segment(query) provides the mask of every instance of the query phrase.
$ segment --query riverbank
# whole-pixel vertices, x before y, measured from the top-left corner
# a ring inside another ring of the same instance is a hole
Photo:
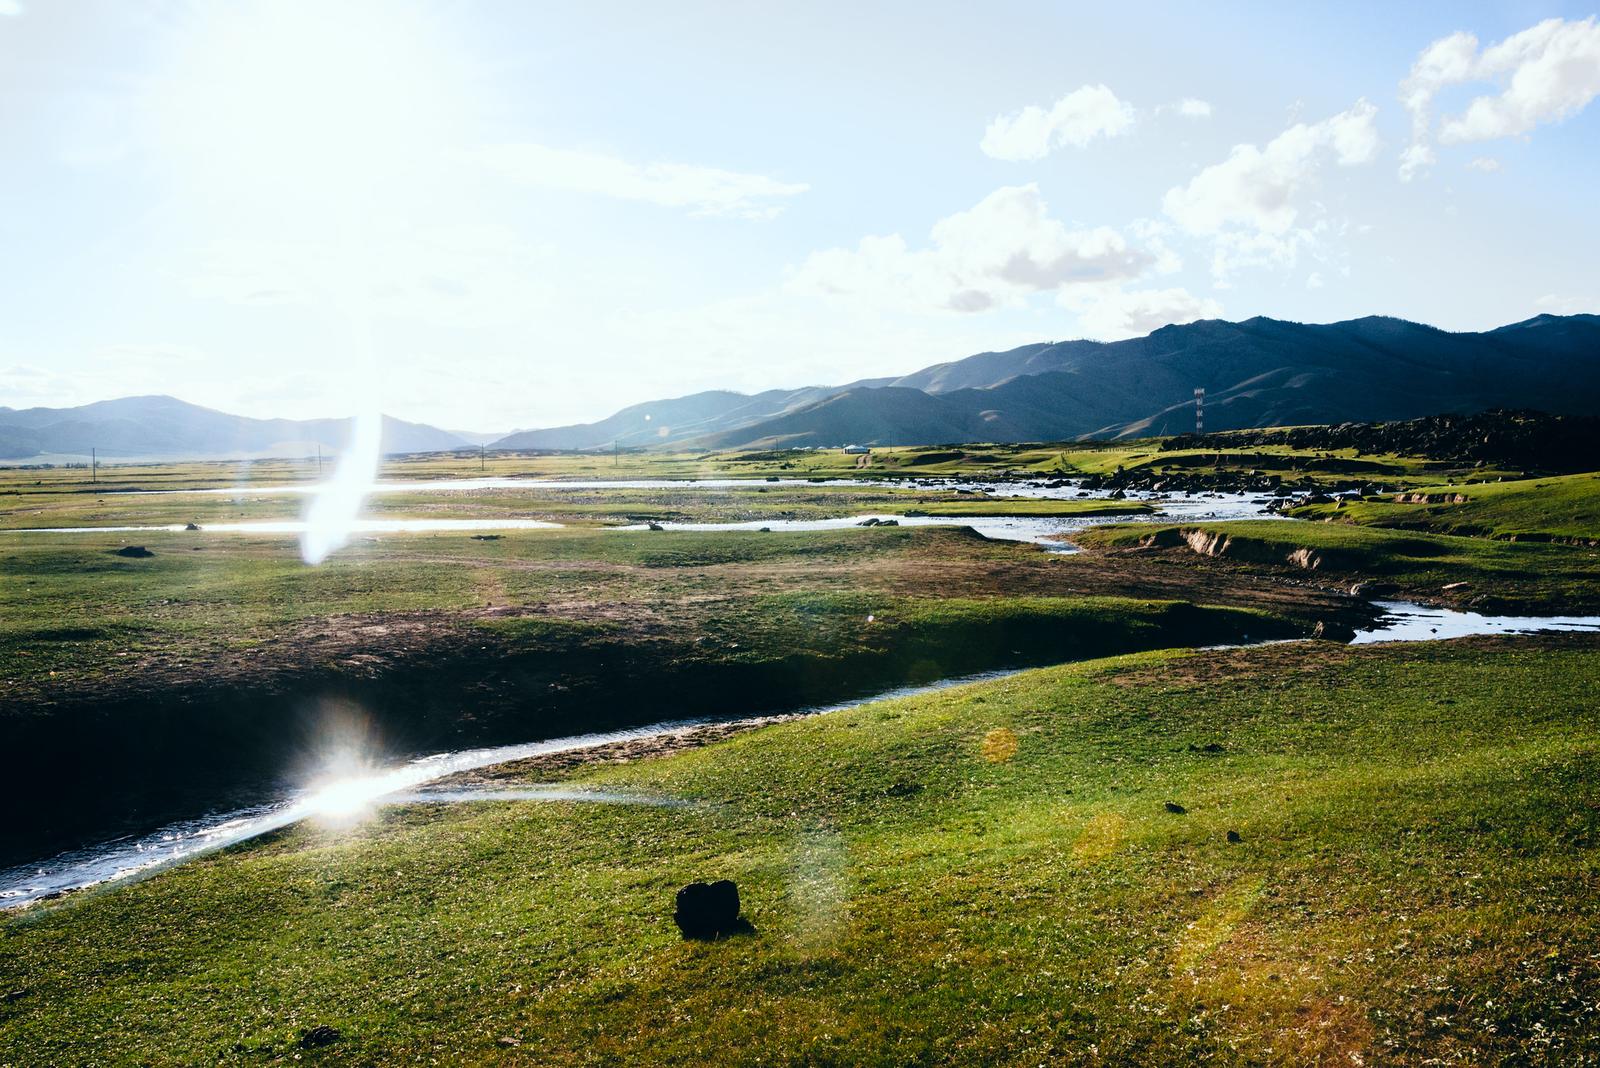
[[[674,808],[555,801],[483,802],[390,808],[353,827],[307,824],[140,884],[5,920],[0,1047],[17,1062],[253,1063],[297,1054],[316,1062],[701,1063],[756,1049],[779,1063],[1293,1061],[1573,1063],[1600,1052],[1600,1029],[1585,1008],[1593,974],[1600,725],[1587,695],[1600,658],[1593,636],[1357,647],[1317,643],[1092,661],[775,726],[664,757],[532,774],[589,789],[675,800]],[[708,945],[684,944],[670,922],[672,892],[685,881],[736,878],[753,934]],[[322,1026],[337,1034],[326,1047],[301,1049],[302,1036]]]

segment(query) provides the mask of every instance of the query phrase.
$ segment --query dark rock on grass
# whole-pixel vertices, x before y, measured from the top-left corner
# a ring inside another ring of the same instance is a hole
[[[1196,745],[1191,743],[1188,748],[1190,752],[1209,754],[1219,754],[1225,751],[1224,747],[1221,743],[1215,742],[1209,742],[1203,745]]]
[[[338,1030],[328,1025],[320,1025],[305,1032],[301,1037],[298,1044],[303,1049],[309,1049],[323,1047],[339,1041],[342,1036]]]
[[[676,893],[674,920],[685,939],[708,940],[751,931],[750,925],[739,917],[740,902],[736,884],[730,880],[721,880],[711,883],[691,883]]]
[[[1187,809],[1182,805],[1172,801],[1168,801],[1164,803],[1165,812],[1175,814],[1186,814]]]
[[[898,781],[886,788],[884,792],[886,796],[898,798],[912,796],[923,791],[924,787],[919,783],[903,781]]]
[[[1314,627],[1312,635],[1314,639],[1348,643],[1356,637],[1356,630],[1349,625],[1335,620],[1319,620]]]
[[[494,541],[502,539],[502,535],[496,534],[475,534],[471,536],[472,540],[487,541]]]
[[[662,531],[665,529],[661,524],[653,522],[647,523],[647,529],[651,531]]]
[[[132,558],[144,558],[151,557],[155,554],[143,546],[124,546],[115,550],[112,550],[113,554],[121,557]]]
[[[186,523],[185,531],[193,532],[198,531],[201,529],[195,522]]]
[[[1226,839],[1229,844],[1237,844],[1242,842],[1242,837],[1238,831],[1229,829],[1226,834]]]
[[[867,527],[875,526],[879,525],[880,521],[877,517],[870,517],[857,523],[858,526]]]

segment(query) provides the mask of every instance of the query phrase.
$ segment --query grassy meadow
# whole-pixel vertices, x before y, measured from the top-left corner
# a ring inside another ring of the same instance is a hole
[[[560,802],[489,802],[387,808],[354,827],[303,826],[140,883],[5,919],[0,969],[0,1063],[771,1064],[1583,1063],[1600,1055],[1596,994],[1597,727],[1590,686],[1600,655],[1592,638],[1345,649],[1324,643],[1094,661],[776,726],[672,757],[579,770],[572,784],[670,801],[676,807]],[[736,879],[753,933],[709,944],[683,943],[668,918],[677,885],[716,876]],[[338,1033],[326,1045],[303,1048],[303,1036],[321,1026]]]
[[[385,805],[347,822],[310,821],[152,877],[0,914],[0,1066],[72,1064],[1566,1064],[1599,1062],[1600,720],[1592,696],[1600,638],[1571,636],[1352,647],[1321,640],[1194,652],[1192,647],[1311,635],[1317,622],[1368,623],[1375,612],[1351,587],[1465,607],[1532,614],[1600,609],[1595,475],[1493,482],[1504,473],[1417,460],[1273,449],[1191,452],[1137,442],[1102,446],[974,446],[876,450],[864,468],[841,454],[484,456],[481,474],[556,479],[739,477],[746,483],[718,490],[485,488],[376,494],[367,514],[393,518],[527,518],[563,524],[559,529],[360,535],[320,567],[303,565],[295,537],[207,530],[207,524],[297,517],[304,498],[265,489],[315,477],[304,462],[127,466],[0,472],[0,746],[30,755],[6,779],[13,860],[219,803],[207,779],[238,785],[315,752],[317,716],[355,717],[376,758],[702,715],[778,712],[974,671],[1023,668],[1009,677],[762,727],[670,754],[614,746],[562,764],[508,766],[467,783],[503,790],[556,781],[597,798]],[[1381,480],[1385,495],[1297,510],[1308,522],[1150,523],[1143,501],[1000,500],[906,477],[1109,476],[1119,471]],[[916,514],[1133,518],[1073,535],[1080,554],[984,538],[964,527],[879,526],[803,532],[614,530],[621,525]],[[672,893],[687,881],[735,878],[753,933],[712,943],[684,942],[671,922]],[[474,478],[479,458],[431,456],[389,462],[386,479]],[[199,531],[45,533],[43,527],[193,524]],[[858,476],[864,485],[791,485],[766,479]],[[239,493],[157,495],[138,490],[238,487]]]
[[[1380,583],[1388,592],[1439,603],[1536,615],[1600,609],[1600,551],[1585,547],[1532,543],[1514,544],[1485,538],[1435,534],[1330,523],[1291,523],[1278,520],[1249,520],[1223,523],[1137,524],[1095,528],[1076,538],[1087,547],[1146,558],[1151,565],[1274,574],[1328,589],[1348,588],[1359,583]],[[1184,535],[1196,535],[1197,549]]]
[[[1371,497],[1337,507],[1321,504],[1296,509],[1293,514],[1298,518],[1320,519],[1398,529],[1411,529],[1509,540],[1560,541],[1600,544],[1600,472],[1540,478],[1456,485],[1448,484],[1390,497]],[[1406,499],[1420,495],[1426,499],[1419,501]]]

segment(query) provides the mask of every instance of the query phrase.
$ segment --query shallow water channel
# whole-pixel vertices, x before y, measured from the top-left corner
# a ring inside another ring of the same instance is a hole
[[[1092,526],[1139,521],[1216,521],[1271,517],[1260,494],[1209,493],[1186,496],[1134,491],[1127,494],[1129,502],[1156,504],[1156,511],[1137,514],[1070,517],[916,516],[868,512],[818,519],[771,519],[723,523],[664,523],[665,529],[700,531],[809,531],[842,529],[887,522],[907,527],[934,526],[968,527],[991,539],[1039,544],[1051,552],[1071,553],[1078,550],[1063,537]],[[973,500],[1105,500],[1110,491],[1082,491],[1075,485],[1060,485],[1045,481],[991,484],[957,480],[930,481],[788,480],[713,479],[676,481],[652,480],[589,482],[502,478],[379,483],[370,488],[372,493],[527,489],[577,491],[604,489],[695,489],[711,491],[737,488],[875,486],[888,488],[957,490],[970,495]],[[344,526],[348,533],[418,533],[558,529],[561,523],[509,518],[359,518]],[[272,520],[206,523],[194,534],[303,535],[308,527],[303,520]],[[189,529],[184,524],[26,528],[0,534],[182,533]],[[240,498],[311,494],[319,484],[193,490],[138,491],[161,495],[232,495]],[[647,523],[609,528],[628,531],[647,530]]]

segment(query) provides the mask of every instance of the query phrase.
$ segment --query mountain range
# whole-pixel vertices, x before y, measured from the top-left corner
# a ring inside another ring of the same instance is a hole
[[[1433,414],[1511,407],[1580,414],[1600,408],[1600,315],[1543,316],[1482,333],[1454,333],[1396,318],[1370,317],[1331,324],[1301,324],[1259,317],[1236,323],[1211,319],[1159,329],[1145,337],[1107,343],[1082,340],[1033,344],[928,367],[903,377],[864,380],[838,387],[771,391],[751,396],[719,391],[631,406],[600,422],[512,434],[496,447],[573,449],[671,444],[692,448],[752,448],[1048,440],[1165,435],[1194,429],[1194,389],[1205,388],[1205,426],[1212,429],[1406,419]]]
[[[618,446],[729,449],[1119,438],[1169,434],[1194,430],[1194,390],[1204,388],[1207,430],[1409,419],[1427,415],[1512,407],[1583,415],[1600,409],[1600,315],[1542,316],[1489,331],[1454,333],[1404,320],[1377,316],[1329,324],[1301,324],[1260,317],[1236,323],[1212,319],[1161,328],[1142,338],[1106,343],[1082,340],[1033,344],[934,365],[908,375],[754,394],[712,391],[629,406],[598,422],[519,432],[488,442],[489,448],[579,450]],[[259,420],[213,411],[166,397],[133,397],[64,409],[0,409],[0,459],[84,453],[93,445],[106,457],[305,455],[319,446],[336,451],[349,434],[349,420]],[[385,418],[383,448],[392,454],[474,448],[488,437]]]

